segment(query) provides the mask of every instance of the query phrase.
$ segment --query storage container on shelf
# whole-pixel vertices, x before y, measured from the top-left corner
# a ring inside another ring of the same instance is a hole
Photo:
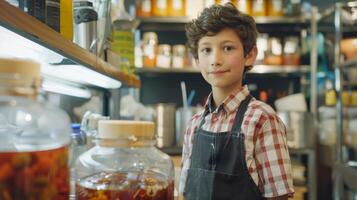
[[[78,159],[76,165],[76,174],[77,178],[76,185],[76,196],[77,200],[94,198],[127,200],[136,199],[159,200],[173,200],[174,196],[174,170],[172,161],[169,156],[160,151],[154,147],[155,142],[154,137],[155,128],[153,122],[110,120],[99,121],[98,132],[98,138],[96,142],[96,146],[82,154]]]
[[[244,13],[250,15],[251,15],[252,11],[252,1],[250,0],[238,0],[236,3],[236,5],[238,9],[239,10]]]
[[[284,0],[268,0],[267,5],[267,15],[270,16],[283,16],[283,6]]]
[[[39,90],[41,81],[40,66],[37,62],[21,59],[6,59],[2,58],[0,61],[0,134],[1,138],[0,143],[0,171],[1,175],[0,182],[1,188],[0,199],[68,199],[69,195],[69,178],[68,155],[68,149],[70,141],[70,121],[68,115],[63,111],[58,108],[37,100]]]
[[[169,12],[168,5],[168,1],[170,0],[152,0],[152,12],[153,16],[165,17],[168,16],[168,10]]]
[[[170,68],[171,66],[171,46],[167,44],[161,44],[158,46],[158,50],[156,62],[157,67],[166,68]]]
[[[171,16],[185,16],[186,14],[186,0],[169,0],[168,11],[168,15]]]
[[[156,65],[156,60],[158,44],[158,37],[156,33],[154,32],[145,32],[143,35],[142,46],[143,64],[144,67],[155,67]]]
[[[267,0],[252,0],[252,16],[266,16],[267,14]]]
[[[139,17],[150,17],[152,14],[152,4],[151,0],[136,0],[136,15]]]

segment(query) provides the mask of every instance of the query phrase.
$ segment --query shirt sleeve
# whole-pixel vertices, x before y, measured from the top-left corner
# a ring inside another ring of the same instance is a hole
[[[263,196],[267,198],[280,196],[288,194],[292,196],[294,192],[292,178],[291,167],[291,163],[287,145],[286,136],[286,129],[283,123],[276,114],[267,114],[269,115],[262,117],[266,120],[263,123],[262,128],[257,137],[255,148],[255,156],[257,167],[258,174],[259,178],[259,186],[262,192]]]

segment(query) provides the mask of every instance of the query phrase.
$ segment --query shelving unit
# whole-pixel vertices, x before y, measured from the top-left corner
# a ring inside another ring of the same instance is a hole
[[[341,42],[344,37],[357,36],[357,21],[350,21],[346,15],[347,11],[352,8],[357,9],[357,1],[351,1],[349,2],[339,2],[326,9],[322,14],[319,20],[319,31],[332,35],[334,40],[333,59],[333,65],[335,80],[336,104],[335,108],[336,110],[336,131],[337,135],[333,155],[332,176],[333,189],[332,191],[333,199],[338,200],[346,198],[344,190],[344,186],[348,183],[351,185],[355,185],[355,188],[348,188],[353,189],[355,194],[354,200],[357,196],[357,180],[350,176],[345,175],[346,171],[351,171],[355,174],[357,174],[357,170],[350,166],[349,162],[344,154],[343,148],[345,147],[344,142],[344,138],[345,116],[344,111],[345,109],[342,100],[342,93],[344,86],[351,85],[345,81],[343,74],[348,72],[346,70],[352,67],[357,67],[357,59],[353,59],[345,61],[341,60]]]
[[[121,72],[119,69],[111,65],[95,55],[80,47],[65,38],[60,34],[26,13],[4,1],[0,1],[0,27],[9,31],[9,34],[15,34],[22,38],[28,39],[45,48],[51,54],[63,56],[63,60],[70,59],[75,65],[79,65],[100,73],[106,76],[122,82],[124,87],[140,87],[140,81],[137,76]],[[47,63],[54,65],[61,63],[57,60],[54,62]],[[3,42],[8,42],[10,46],[12,41],[0,41]],[[47,59],[51,61],[51,58]]]
[[[310,72],[310,66],[306,65],[300,65],[296,66],[292,65],[254,65],[254,67],[247,73],[254,74],[305,74]],[[136,70],[138,74],[156,74],[177,73],[200,73],[199,69],[191,67],[183,68],[182,69],[176,68],[157,68],[159,67],[152,68],[148,68],[142,67],[144,68],[137,68]]]

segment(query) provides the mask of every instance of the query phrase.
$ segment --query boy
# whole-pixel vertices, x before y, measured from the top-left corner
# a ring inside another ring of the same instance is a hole
[[[180,191],[187,200],[233,200],[275,199],[287,199],[293,195],[290,160],[286,140],[286,130],[283,124],[271,107],[264,103],[253,98],[249,93],[247,86],[242,86],[242,80],[246,71],[252,68],[257,54],[256,42],[257,32],[256,26],[253,18],[238,11],[233,4],[228,3],[223,6],[215,5],[204,9],[200,16],[186,25],[186,34],[190,48],[203,77],[211,86],[212,91],[202,112],[195,115],[190,121],[185,135],[182,158],[182,170],[180,182]]]

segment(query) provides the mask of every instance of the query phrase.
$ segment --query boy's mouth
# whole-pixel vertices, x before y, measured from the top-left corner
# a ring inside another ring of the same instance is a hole
[[[208,74],[217,75],[225,73],[231,71],[229,70],[216,70],[218,71],[214,71],[208,72]]]

